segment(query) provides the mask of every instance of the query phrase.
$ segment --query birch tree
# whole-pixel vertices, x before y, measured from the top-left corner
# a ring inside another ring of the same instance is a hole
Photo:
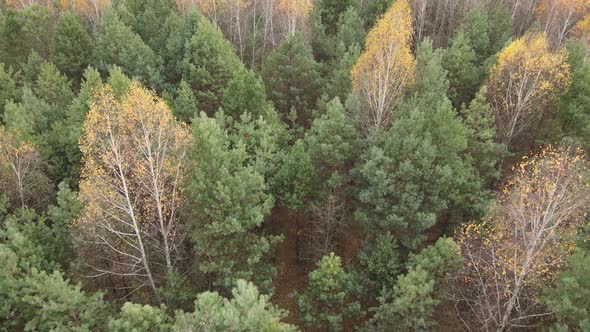
[[[168,270],[172,269],[179,255],[182,236],[177,231],[179,209],[183,202],[182,184],[184,180],[186,151],[190,138],[187,128],[175,122],[172,113],[163,102],[134,82],[122,98],[118,101],[109,87],[101,87],[93,101],[85,125],[80,145],[83,165],[80,187],[80,199],[85,203],[85,208],[77,224],[85,238],[100,250],[93,252],[95,257],[82,257],[97,272],[96,276],[112,274],[131,280],[140,280],[141,286],[149,286],[154,293],[157,287],[162,265]]]
[[[515,136],[521,134],[536,124],[542,118],[547,106],[557,99],[570,86],[571,76],[566,54],[564,50],[551,51],[545,34],[528,34],[510,44],[500,53],[497,63],[492,67],[488,83],[488,93],[487,98],[494,112],[499,133],[505,145],[509,145]]]
[[[104,11],[110,4],[110,0],[60,0],[59,2],[61,9],[66,10],[72,10],[80,16],[92,22],[94,22],[98,19],[103,15]]]
[[[365,129],[374,128],[386,128],[390,125],[394,108],[401,98],[407,86],[413,81],[414,65],[414,59],[411,53],[411,41],[413,33],[411,10],[407,0],[401,0],[395,2],[369,33],[366,39],[365,50],[352,69],[353,89],[363,103],[361,115],[362,124]]]
[[[293,36],[297,32],[299,27],[303,26],[307,21],[309,15],[313,5],[312,0],[278,0],[278,10],[282,17],[285,25],[284,32],[286,36]]]
[[[588,169],[588,162],[580,151],[547,148],[538,155],[525,160],[514,170],[515,174],[501,193],[498,201],[492,208],[489,218],[478,224],[469,224],[459,237],[465,264],[463,269],[455,278],[455,286],[451,290],[451,295],[457,302],[457,306],[470,309],[459,313],[467,327],[501,331],[515,328],[532,327],[539,323],[540,319],[550,314],[539,302],[539,286],[553,284],[556,273],[563,269],[567,258],[574,250],[577,230],[584,222],[590,202],[590,184],[585,174]]]
[[[48,195],[49,181],[43,172],[43,163],[41,158],[32,144],[28,142],[23,141],[0,125],[0,154],[2,157],[0,160],[0,192],[6,195],[10,202],[11,206],[21,208],[29,207],[33,208],[38,207],[39,203],[46,199],[43,195]]]
[[[586,15],[590,14],[590,1],[586,0],[542,0],[537,10],[539,18],[543,24],[543,28],[549,39],[552,45],[557,47],[561,45],[576,26]]]
[[[442,0],[438,1],[420,0],[411,0],[410,3],[415,24],[416,41],[420,41],[427,37],[431,38],[436,46],[445,46],[449,39],[456,29],[461,23],[465,15],[477,2],[477,0]]]

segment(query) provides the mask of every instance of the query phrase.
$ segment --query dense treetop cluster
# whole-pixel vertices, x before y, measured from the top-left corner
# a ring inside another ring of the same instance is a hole
[[[590,162],[590,0],[247,0],[0,0],[0,331],[402,331],[515,330],[590,331]]]

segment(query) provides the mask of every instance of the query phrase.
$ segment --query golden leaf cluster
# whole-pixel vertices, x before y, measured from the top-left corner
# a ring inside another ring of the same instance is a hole
[[[509,138],[525,130],[541,117],[546,107],[557,100],[562,93],[566,91],[571,83],[571,71],[567,61],[566,49],[552,50],[544,33],[530,33],[518,39],[505,48],[499,55],[497,63],[492,67],[488,83],[488,100],[494,111],[499,131],[505,138]]]
[[[85,123],[80,145],[83,166],[81,174],[80,196],[86,204],[86,209],[79,221],[83,223],[92,223],[102,219],[124,219],[130,217],[136,218],[141,223],[151,223],[158,219],[158,210],[172,219],[180,201],[186,153],[191,137],[187,126],[177,122],[166,104],[152,93],[140,87],[138,83],[134,82],[127,93],[120,100],[116,98],[111,88],[105,85],[96,91]]]
[[[527,284],[551,282],[557,273],[563,268],[567,258],[575,249],[575,235],[585,219],[590,199],[590,183],[585,173],[590,169],[586,158],[582,151],[547,147],[538,155],[525,159],[513,169],[514,175],[507,183],[490,213],[489,218],[480,223],[471,223],[466,226],[459,237],[462,244],[471,246],[480,245],[493,262],[494,270],[498,278],[506,276],[505,283],[521,277]]]
[[[411,51],[411,42],[413,34],[413,22],[410,5],[407,0],[399,0],[394,3],[369,33],[366,39],[365,50],[351,70],[354,91],[360,96],[366,110],[363,122],[369,126],[387,126],[393,109],[402,96],[403,89],[413,82],[415,61]]]

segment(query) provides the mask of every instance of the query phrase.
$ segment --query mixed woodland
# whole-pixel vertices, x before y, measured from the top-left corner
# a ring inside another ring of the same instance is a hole
[[[0,331],[541,331],[590,331],[590,35],[590,0],[0,0]]]

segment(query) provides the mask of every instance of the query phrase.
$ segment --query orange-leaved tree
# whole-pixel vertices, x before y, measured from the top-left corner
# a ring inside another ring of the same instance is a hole
[[[354,91],[359,97],[362,103],[361,121],[364,129],[377,128],[386,128],[390,125],[394,108],[401,98],[406,87],[413,82],[415,61],[411,51],[411,42],[413,33],[411,9],[407,0],[397,0],[388,10],[369,33],[366,39],[365,50],[351,71]]]
[[[539,302],[539,289],[543,286],[552,284],[557,273],[564,268],[566,260],[575,247],[575,235],[585,220],[590,203],[590,182],[587,177],[588,161],[582,152],[566,148],[556,149],[549,147],[536,156],[525,159],[519,166],[514,168],[514,173],[484,222],[469,224],[459,236],[465,264],[464,268],[456,277],[454,286],[450,291],[455,300],[471,310],[459,312],[465,322],[469,321],[474,327],[502,331],[515,327],[532,326],[539,323],[541,318],[549,314]]]
[[[182,237],[178,230],[179,210],[183,203],[182,185],[185,178],[185,161],[190,138],[189,130],[175,120],[166,104],[134,81],[126,94],[118,100],[109,86],[103,86],[95,94],[85,124],[80,144],[83,165],[80,186],[80,199],[86,205],[77,223],[81,232],[95,246],[82,249],[82,258],[101,275],[114,275],[122,277],[128,281],[140,280],[139,287],[147,285],[155,292],[161,265],[168,271],[172,269],[179,254]],[[84,249],[91,250],[91,255],[84,255]]]
[[[562,49],[553,51],[550,48],[545,34],[533,33],[524,36],[508,45],[499,55],[497,63],[492,67],[488,83],[488,91],[487,98],[494,112],[499,133],[506,145],[510,144],[513,138],[537,124],[550,104],[558,99],[561,94],[566,91],[571,82],[571,74],[567,59],[566,51]]]

